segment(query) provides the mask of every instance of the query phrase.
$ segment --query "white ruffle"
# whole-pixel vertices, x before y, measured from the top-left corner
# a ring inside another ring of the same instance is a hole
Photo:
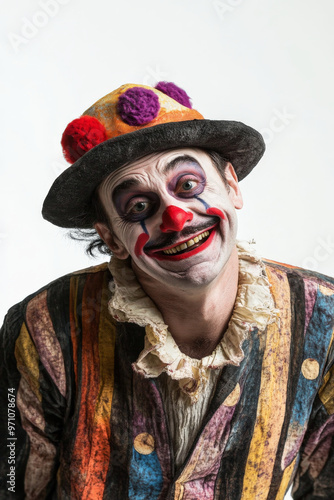
[[[264,264],[254,251],[252,242],[237,242],[239,261],[239,281],[237,295],[233,311],[226,331],[222,339],[211,354],[201,359],[194,359],[181,352],[164,322],[161,314],[153,302],[145,293],[127,262],[112,257],[108,266],[115,280],[109,284],[113,295],[109,302],[109,310],[112,316],[118,321],[135,323],[146,328],[145,345],[137,360],[133,365],[134,370],[146,377],[158,377],[162,372],[166,372],[172,379],[178,380],[181,390],[189,395],[192,404],[197,401],[200,393],[207,384],[210,369],[217,369],[230,364],[239,366],[244,357],[242,345],[251,330],[256,327],[261,333],[267,325],[275,320],[276,313]]]

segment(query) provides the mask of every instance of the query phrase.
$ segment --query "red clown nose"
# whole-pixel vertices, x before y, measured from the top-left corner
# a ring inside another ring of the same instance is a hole
[[[168,206],[165,210],[162,216],[163,223],[159,226],[162,232],[170,232],[174,231],[177,232],[183,229],[184,225],[187,221],[191,221],[193,218],[193,214],[189,212],[185,212],[185,211],[175,206]]]

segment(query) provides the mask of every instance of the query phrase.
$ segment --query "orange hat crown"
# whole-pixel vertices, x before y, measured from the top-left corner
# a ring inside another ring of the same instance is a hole
[[[106,140],[141,129],[169,122],[177,122],[204,118],[199,112],[191,108],[190,99],[185,91],[171,82],[160,82],[153,88],[148,86],[131,84],[124,85],[99,100],[84,112],[82,116],[69,123],[64,132],[61,141],[65,157],[68,162],[73,163],[91,149]]]

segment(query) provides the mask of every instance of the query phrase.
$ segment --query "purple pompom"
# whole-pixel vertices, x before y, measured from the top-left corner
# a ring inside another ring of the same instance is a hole
[[[159,114],[160,105],[158,96],[151,90],[139,87],[132,87],[124,92],[119,98],[118,103],[118,111],[123,121],[132,126],[143,125],[153,120]]]
[[[189,108],[191,109],[192,107],[189,96],[187,94],[184,90],[179,87],[172,82],[168,82],[160,81],[162,82],[158,82],[155,88],[163,93],[167,95],[184,106]]]

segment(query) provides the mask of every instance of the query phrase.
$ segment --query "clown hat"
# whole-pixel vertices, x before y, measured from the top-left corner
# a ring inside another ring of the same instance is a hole
[[[265,145],[261,134],[252,128],[240,122],[221,120],[206,120],[199,112],[192,108],[190,100],[186,92],[171,82],[159,82],[154,88],[142,85],[126,84],[102,98],[66,127],[62,137],[62,144],[65,158],[72,164],[54,182],[44,202],[42,213],[45,219],[60,227],[85,229],[92,228],[94,221],[94,214],[91,203],[94,192],[104,178],[127,163],[156,152],[178,148],[195,147],[220,153],[224,159],[231,162],[240,181],[250,173],[264,153]]]

